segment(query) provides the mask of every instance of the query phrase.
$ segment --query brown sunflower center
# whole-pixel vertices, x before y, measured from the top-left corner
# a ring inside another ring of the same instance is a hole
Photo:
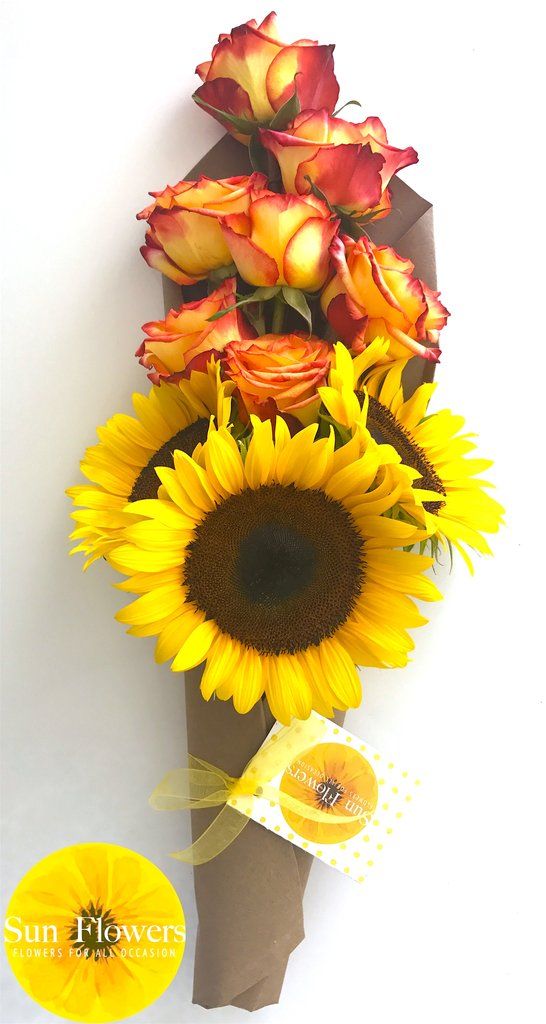
[[[414,485],[421,489],[433,491],[445,497],[446,492],[439,476],[423,450],[416,444],[411,435],[396,419],[392,412],[374,397],[369,396],[369,404],[367,426],[377,443],[387,443],[393,446],[401,458],[403,463],[419,472],[421,479],[417,480]],[[423,507],[430,513],[437,514],[445,503],[442,499],[435,501],[424,502]]]
[[[301,490],[293,486],[272,484],[231,496],[209,513],[196,529],[184,567],[184,583],[187,588],[187,597],[233,639],[264,654],[294,653],[319,644],[324,639],[333,635],[349,616],[362,589],[364,578],[364,544],[351,516],[340,503],[331,499],[322,490]]]
[[[90,902],[87,908],[81,908],[69,930],[69,940],[74,948],[79,951],[81,956],[97,960],[117,955],[114,948],[119,941],[120,935],[120,930],[111,911],[102,907],[99,903]]]
[[[156,498],[160,482],[155,471],[157,467],[165,467],[172,468],[174,464],[173,455],[174,451],[180,450],[191,456],[197,444],[202,443],[206,440],[208,428],[208,419],[201,418],[179,431],[164,444],[158,451],[154,453],[147,464],[141,471],[136,479],[128,501]]]

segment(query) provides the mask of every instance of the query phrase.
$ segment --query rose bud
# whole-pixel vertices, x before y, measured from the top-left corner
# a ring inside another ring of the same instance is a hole
[[[311,183],[317,186],[332,206],[340,207],[356,217],[377,209],[377,216],[384,216],[390,211],[389,183],[393,175],[403,168],[418,161],[417,153],[411,147],[401,150],[388,145],[386,132],[379,118],[371,117],[358,125],[332,116],[325,109],[302,111],[285,131],[260,130],[261,143],[276,157],[280,167],[285,191],[304,195],[311,190]]]
[[[270,334],[251,340],[230,342],[225,351],[225,374],[235,382],[244,413],[255,414],[262,419],[274,419],[277,413],[295,417],[305,426],[315,419],[320,402],[318,390],[326,381],[330,368],[332,349],[327,343],[316,337],[297,332],[285,335]]]
[[[196,70],[203,83],[196,91],[194,98],[242,143],[248,143],[253,124],[268,124],[296,90],[300,108],[323,107],[332,113],[340,90],[333,71],[333,45],[321,45],[309,40],[299,40],[292,44],[282,43],[278,37],[275,13],[271,12],[258,27],[254,19],[231,30],[231,34],[222,34],[213,50],[211,59],[199,65]],[[250,123],[249,131],[245,131],[245,124],[238,123],[238,118]]]
[[[140,362],[149,371],[148,376],[154,385],[165,381],[175,381],[183,377],[187,377],[192,370],[204,370],[212,355],[220,356],[229,342],[235,339],[249,339],[257,334],[245,319],[240,310],[233,310],[211,323],[208,318],[236,303],[235,278],[230,278],[211,294],[201,300],[182,304],[177,310],[171,309],[164,320],[144,324],[142,329],[147,335],[136,352]]]
[[[365,235],[356,242],[347,236],[334,239],[330,249],[336,273],[322,293],[321,304],[324,312],[339,338],[355,351],[360,352],[374,339],[379,336],[390,339],[389,358],[408,358],[408,351],[436,363],[439,358],[438,337],[450,314],[439,300],[440,293],[433,290],[413,274],[414,266],[411,260],[402,258],[389,246],[374,246]]]
[[[140,250],[148,265],[158,270],[180,285],[191,285],[204,278],[211,272],[230,264],[231,257],[220,228],[221,221],[226,215],[247,211],[252,196],[265,188],[266,178],[261,173],[217,180],[202,176],[196,181],[182,181],[174,186],[168,186],[161,192],[150,193],[155,201],[137,215],[137,219],[148,221],[146,243]]]
[[[222,220],[222,231],[232,259],[244,280],[255,286],[285,285],[306,291],[315,291],[325,283],[329,267],[329,246],[339,226],[339,221],[333,219],[326,204],[313,196],[303,197],[267,192],[250,202],[247,213],[229,215]]]

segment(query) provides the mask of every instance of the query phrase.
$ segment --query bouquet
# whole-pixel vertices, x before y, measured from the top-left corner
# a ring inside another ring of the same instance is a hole
[[[426,622],[421,604],[441,597],[428,571],[444,554],[460,556],[472,572],[471,552],[490,553],[484,534],[497,532],[503,512],[481,475],[491,463],[478,457],[461,415],[430,405],[436,388],[432,376],[449,314],[436,289],[430,206],[395,176],[418,158],[414,149],[392,146],[378,117],[352,122],[340,116],[332,46],[305,40],[284,44],[272,13],[259,26],[254,20],[220,36],[210,59],[199,65],[195,101],[228,132],[187,178],[152,194],[152,203],[137,216],[147,225],[143,259],[164,276],[168,301],[164,319],[146,322],[137,355],[152,385],[147,393],[133,395],[134,416],[116,413],[103,427],[80,465],[86,481],[72,488],[75,548],[86,556],[84,567],[103,558],[124,577],[118,588],[136,597],[116,615],[134,637],[156,637],[155,659],[186,675],[189,763],[216,766],[224,778],[237,780],[274,725],[308,720],[311,713],[338,720],[362,701],[359,668],[403,668],[415,644],[409,632]],[[251,1010],[278,1000],[289,955],[303,937],[302,898],[311,863],[310,855],[252,821],[219,850],[205,852],[201,838],[215,817],[213,803],[194,794],[184,805],[191,807],[195,844],[180,857],[193,863],[199,919],[193,999],[205,1007],[231,1004]]]

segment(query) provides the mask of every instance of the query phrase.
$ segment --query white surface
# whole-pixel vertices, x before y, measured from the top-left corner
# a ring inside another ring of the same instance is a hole
[[[307,940],[292,956],[281,1005],[258,1012],[256,1022],[366,1019],[374,1024],[537,1021],[542,1018],[539,967],[543,967],[544,906],[543,779],[537,780],[544,746],[543,659],[543,429],[532,406],[544,398],[535,352],[544,336],[542,239],[537,227],[536,140],[542,129],[537,68],[543,64],[530,3],[507,5],[423,2],[346,7],[281,1],[277,7],[287,36],[337,41],[337,69],[344,99],[361,97],[365,113],[381,115],[395,145],[416,145],[422,162],[404,173],[405,180],[434,202],[440,286],[453,316],[444,336],[440,401],[467,414],[470,427],[480,431],[483,452],[496,456],[495,481],[507,508],[508,529],[495,541],[496,560],[480,563],[473,581],[461,564],[451,578],[440,573],[445,599],[418,635],[414,662],[405,672],[367,672],[363,706],[348,716],[349,729],[400,756],[427,779],[414,810],[373,877],[361,888],[319,863],[314,867],[306,899]],[[7,30],[5,67],[10,105],[3,254],[5,261],[4,486],[4,883],[6,895],[36,859],[68,843],[105,839],[135,848],[161,866],[178,887],[188,915],[189,948],[178,977],[162,999],[138,1018],[141,1022],[244,1022],[248,1015],[234,1008],[207,1012],[191,1005],[192,946],[196,927],[191,872],[168,857],[189,835],[186,819],[148,810],[147,796],[166,770],[182,762],[185,740],[182,679],[151,662],[151,642],[129,638],[112,618],[121,601],[103,564],[82,577],[78,560],[67,558],[68,505],[63,488],[78,481],[78,461],[96,426],[116,410],[128,410],[131,391],[147,383],[133,356],[142,322],[162,316],[161,276],[146,267],[138,252],[143,233],[133,216],[145,204],[147,191],[178,180],[222,133],[218,126],[191,103],[194,65],[208,56],[216,34],[268,8],[213,0],[196,6],[165,0],[161,3],[11,3],[3,6]],[[51,1021],[7,976],[4,991],[2,1024]]]

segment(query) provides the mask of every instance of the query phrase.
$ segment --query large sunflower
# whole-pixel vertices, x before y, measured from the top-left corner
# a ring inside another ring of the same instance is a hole
[[[454,547],[462,556],[472,572],[472,563],[465,546],[484,554],[492,553],[482,533],[496,533],[502,523],[503,508],[486,491],[493,486],[479,476],[493,464],[490,460],[470,456],[476,449],[471,435],[463,433],[464,418],[445,409],[428,415],[428,405],[437,384],[422,384],[408,400],[404,399],[402,376],[408,360],[398,360],[390,367],[377,366],[365,372],[367,426],[375,439],[392,445],[401,457],[403,463],[415,470],[416,478],[413,486],[400,495],[400,507],[423,525],[426,533],[445,546]]]
[[[292,717],[306,718],[313,707],[324,715],[360,704],[361,688],[355,665],[404,666],[413,643],[406,630],[425,621],[409,595],[432,601],[440,596],[434,584],[422,574],[432,559],[393,548],[411,543],[414,526],[382,515],[396,502],[396,493],[382,472],[380,448],[370,439],[366,446],[357,435],[335,451],[333,434],[316,441],[316,423],[291,437],[284,421],[277,417],[274,440],[271,423],[252,418],[253,433],[245,456],[227,429],[211,427],[206,444],[194,456],[175,451],[173,469],[157,469],[162,485],[158,499],[137,502],[127,507],[142,519],[125,530],[126,542],[109,555],[113,566],[131,577],[121,588],[142,595],[116,616],[136,635],[157,635],[156,659],[160,662],[174,658],[172,669],[181,672],[206,661],[201,688],[204,697],[233,698],[236,711],[246,713],[265,692],[275,718],[286,724]]]
[[[91,482],[69,488],[66,493],[79,508],[71,514],[78,525],[70,537],[79,542],[70,553],[83,552],[88,556],[84,569],[97,559],[110,554],[122,540],[122,527],[128,523],[123,511],[128,502],[156,496],[159,484],[155,470],[157,466],[172,466],[174,449],[192,453],[196,446],[205,440],[211,415],[221,425],[228,423],[233,384],[221,382],[219,365],[211,361],[206,373],[193,372],[188,380],[152,387],[148,395],[134,394],[133,401],[136,417],[118,413],[97,431],[100,443],[87,449],[80,466],[82,473]]]

